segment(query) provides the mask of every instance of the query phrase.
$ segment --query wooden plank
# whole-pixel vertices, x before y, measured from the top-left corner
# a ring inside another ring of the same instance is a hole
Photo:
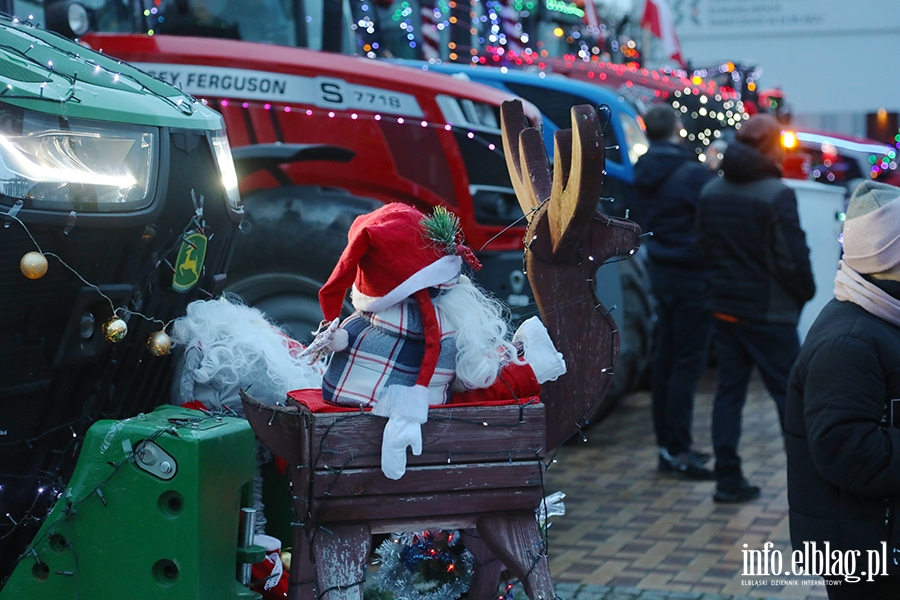
[[[453,491],[418,494],[329,498],[316,500],[313,506],[313,514],[317,524],[337,523],[358,521],[369,522],[380,520],[396,520],[400,517],[410,520],[422,520],[427,518],[429,522],[436,522],[450,517],[509,510],[534,510],[540,505],[543,489],[539,486],[514,488],[500,488],[492,490]]]
[[[422,467],[409,468],[402,478],[395,480],[388,479],[379,469],[347,469],[340,471],[315,471],[313,475],[313,497],[318,501],[326,497],[353,497],[371,495],[401,494],[505,488],[540,485],[542,464],[535,460],[526,462]]]
[[[544,456],[545,405],[538,403],[525,406],[466,407],[433,409],[429,411],[429,420],[422,427],[423,452],[419,457],[408,455],[408,465],[450,465],[462,463],[503,462],[533,459]],[[382,434],[387,419],[360,412],[347,413],[310,413],[312,422],[311,461],[315,469],[326,468],[338,469],[349,468],[380,467]]]
[[[293,407],[276,407],[262,403],[240,389],[240,394],[247,419],[256,434],[270,450],[291,464],[301,464],[303,458],[300,441],[304,435],[302,420],[298,410]]]
[[[479,515],[474,514],[470,515],[457,515],[439,516],[416,519],[407,519],[391,518],[368,521],[373,534],[386,534],[398,532],[415,532],[430,529],[453,530],[470,529],[476,527]]]
[[[309,466],[312,453],[311,445],[312,441],[312,422],[308,414],[301,413],[302,419],[302,437],[296,442],[300,446],[301,462],[295,465],[290,463],[288,466],[291,483],[291,493],[296,515],[304,523],[309,521],[310,509],[310,500],[312,496],[312,471]]]
[[[353,525],[337,525],[326,531],[318,528],[314,533],[312,543],[318,584],[317,597],[323,600],[362,600],[366,565],[371,547],[371,531],[364,523]]]

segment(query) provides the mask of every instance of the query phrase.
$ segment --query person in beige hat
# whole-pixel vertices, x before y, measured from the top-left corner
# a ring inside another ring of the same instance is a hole
[[[900,200],[900,188],[867,180],[856,188],[849,203],[843,236],[843,255],[835,279],[834,298],[822,310],[809,331],[791,375],[787,397],[785,427],[792,548],[812,547],[857,556],[855,573],[829,574],[841,584],[827,586],[829,598],[900,599],[900,364]]]

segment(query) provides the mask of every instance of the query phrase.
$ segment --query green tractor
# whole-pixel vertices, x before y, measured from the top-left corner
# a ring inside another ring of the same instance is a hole
[[[219,295],[226,285],[225,274],[242,213],[233,161],[221,116],[192,97],[128,65],[25,22],[1,20],[0,29],[0,507],[0,598],[232,598],[257,596],[235,580],[237,562],[255,561],[252,545],[240,546],[238,536],[242,492],[254,469],[254,436],[245,421],[167,406],[173,359],[164,326],[183,314],[189,301]]]

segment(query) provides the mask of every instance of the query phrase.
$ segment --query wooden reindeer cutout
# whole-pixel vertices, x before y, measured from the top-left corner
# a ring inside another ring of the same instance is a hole
[[[572,435],[593,413],[608,390],[619,345],[615,322],[593,295],[593,278],[597,267],[611,257],[630,254],[638,247],[639,228],[632,223],[606,217],[596,211],[603,176],[604,144],[596,114],[588,107],[573,108],[573,130],[557,133],[555,173],[552,179],[539,132],[526,126],[520,102],[503,105],[503,140],[510,172],[520,204],[530,219],[526,241],[526,267],[543,321],[567,363],[569,373],[542,387],[541,400],[502,406],[444,406],[432,408],[422,429],[422,453],[408,456],[407,472],[398,480],[387,479],[380,470],[380,448],[385,419],[360,410],[336,413],[313,412],[288,398],[288,407],[266,405],[241,392],[246,415],[257,436],[288,464],[295,515],[289,593],[290,600],[361,600],[372,534],[429,529],[460,530],[477,563],[468,593],[470,600],[487,600],[496,596],[500,572],[505,567],[521,581],[530,600],[551,600],[555,598],[545,546],[534,514],[545,494],[542,474],[546,453]]]
[[[631,256],[639,247],[641,230],[634,222],[610,217],[597,211],[604,176],[605,148],[598,114],[592,106],[582,105],[571,108],[572,129],[556,131],[554,142],[554,165],[552,179],[541,133],[527,126],[520,101],[507,101],[501,108],[501,124],[507,163],[516,193],[524,212],[530,215],[526,238],[526,270],[542,319],[559,351],[565,356],[568,372],[562,378],[543,384],[541,398],[547,406],[547,450],[551,450],[570,437],[596,414],[610,387],[618,354],[619,339],[617,326],[607,307],[603,307],[594,295],[594,277],[598,268],[610,258]]]

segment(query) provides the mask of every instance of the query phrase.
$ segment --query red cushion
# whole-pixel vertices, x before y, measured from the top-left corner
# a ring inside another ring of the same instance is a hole
[[[287,396],[302,405],[312,412],[318,413],[341,412],[356,412],[362,408],[338,405],[325,400],[322,396],[320,388],[306,388],[288,392]],[[452,398],[450,403],[441,405],[434,405],[430,408],[442,408],[468,406],[493,406],[527,404],[539,402],[539,397],[535,395],[521,398],[513,398],[493,400],[453,402]],[[370,407],[363,407],[362,411],[370,411]]]
[[[305,407],[312,412],[348,412],[359,411],[360,409],[356,407],[343,406],[334,404],[326,400],[322,397],[321,388],[305,388],[288,392],[287,396]],[[370,410],[368,407],[363,410]]]
[[[181,407],[194,410],[208,412],[208,407],[203,403],[197,400],[193,400],[181,404]]]

